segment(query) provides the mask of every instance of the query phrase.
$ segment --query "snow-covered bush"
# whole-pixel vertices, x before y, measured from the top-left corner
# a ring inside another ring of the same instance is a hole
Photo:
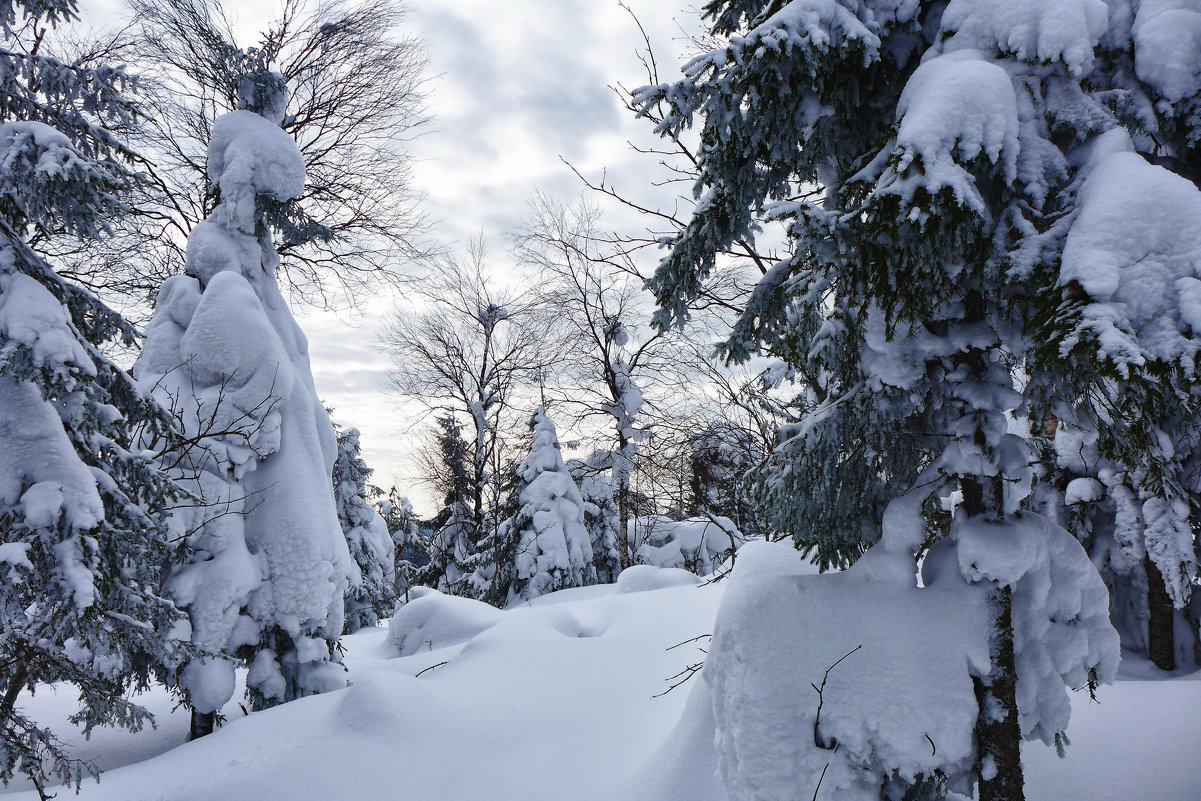
[[[221,199],[209,218],[192,230],[187,247],[187,273],[164,282],[143,353],[134,369],[141,383],[174,412],[179,426],[195,445],[182,459],[167,459],[198,500],[175,514],[177,536],[186,537],[197,556],[171,572],[166,587],[191,619],[191,642],[202,655],[188,664],[178,679],[195,712],[212,715],[234,690],[232,655],[250,665],[246,684],[254,707],[263,707],[344,684],[334,645],[343,628],[343,595],[353,569],[335,511],[331,475],[337,447],[331,422],[314,389],[305,336],[294,321],[276,282],[277,254],[262,219],[264,199],[291,200],[304,190],[304,160],[295,142],[271,119],[243,109],[218,118],[212,128],[207,172]]]
[[[635,562],[663,568],[682,568],[698,575],[710,575],[729,559],[746,540],[730,519],[718,516],[675,520],[659,516],[638,517],[632,524],[636,529],[636,536],[631,539],[638,544],[635,554]]]

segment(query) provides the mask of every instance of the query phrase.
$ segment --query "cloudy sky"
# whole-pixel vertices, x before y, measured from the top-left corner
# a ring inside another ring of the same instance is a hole
[[[629,149],[629,140],[650,144],[649,124],[631,118],[608,87],[620,83],[630,87],[645,83],[645,71],[635,55],[642,38],[629,13],[613,0],[411,0],[407,29],[425,39],[431,64],[430,107],[437,121],[413,146],[418,187],[428,195],[427,210],[437,220],[436,237],[452,245],[482,233],[489,240],[489,253],[500,269],[508,267],[503,235],[520,223],[530,194],[537,189],[568,199],[584,189],[559,159],[563,157],[592,178],[605,173],[610,183],[632,196],[645,196],[653,162]],[[415,417],[386,393],[386,356],[375,349],[376,331],[399,300],[385,296],[369,299],[358,316],[296,310],[308,337],[317,392],[335,409],[335,421],[361,429],[365,456],[380,485],[397,484],[425,513],[431,512],[429,494],[414,484],[410,458]],[[675,76],[685,47],[679,28],[696,29],[696,16],[684,0],[627,0],[652,39],[664,81]],[[246,44],[278,5],[260,0],[228,0]],[[83,0],[87,20],[105,22],[120,14],[120,0]],[[614,212],[610,226],[637,223]]]

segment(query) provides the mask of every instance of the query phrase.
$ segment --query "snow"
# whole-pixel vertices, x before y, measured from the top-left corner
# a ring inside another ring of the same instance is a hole
[[[961,203],[983,213],[985,209],[971,174],[961,166],[981,157],[998,166],[1010,182],[1016,174],[1019,126],[1016,97],[1010,76],[1002,67],[986,59],[982,53],[972,50],[959,50],[925,61],[914,73],[906,84],[896,109],[900,120],[896,143],[899,159],[893,171],[903,178],[894,185],[887,176],[878,189],[911,197],[916,186],[921,185],[933,194],[948,187]],[[904,179],[911,163],[920,168],[921,179]]]
[[[1139,79],[1151,85],[1170,103],[1175,103],[1195,95],[1201,82],[1201,9],[1194,0],[1142,0],[1138,5],[1131,31],[1134,42],[1136,73]]]
[[[1062,286],[1076,282],[1089,296],[1075,335],[1062,346],[1069,349],[1084,337],[1095,339],[1104,355],[1123,371],[1152,359],[1189,366],[1198,351],[1198,341],[1190,334],[1201,322],[1201,228],[1177,224],[1180,219],[1201,219],[1201,192],[1189,181],[1147,161],[1134,152],[1117,152],[1101,157],[1084,182],[1079,199],[1080,209],[1064,245],[1060,279]]]
[[[253,234],[255,194],[269,194],[280,200],[296,199],[303,193],[305,182],[305,165],[303,157],[292,138],[274,122],[252,111],[234,111],[217,118],[213,125],[208,150],[208,176],[221,190],[224,214],[217,215],[217,220],[227,227]]]
[[[1088,73],[1093,61],[1093,51],[1107,27],[1109,10],[1105,0],[951,0],[943,14],[941,24],[944,30],[954,32],[954,37],[944,46],[947,50],[967,48],[1013,55],[1019,60],[1038,63],[1063,63],[1075,77]]]
[[[730,519],[718,516],[711,518],[694,518],[678,521],[659,516],[644,516],[631,521],[631,527],[637,532],[632,541],[640,543],[635,553],[635,562],[663,568],[681,568],[700,575],[709,574],[722,564],[732,548],[742,544],[746,539]]]
[[[848,573],[816,576],[761,576],[735,581],[726,592],[708,652],[704,678],[712,694],[721,775],[730,797],[739,801],[811,799],[824,769],[823,792],[832,798],[874,801],[880,797],[878,769],[895,768],[905,780],[940,768],[954,778],[971,771],[977,704],[970,674],[987,672],[989,619],[984,590],[965,593],[876,582]],[[818,698],[810,683],[820,685],[828,668],[829,684],[824,688],[820,728],[815,727]],[[815,747],[815,736],[823,739],[830,747]]]
[[[461,639],[448,638],[397,658],[384,628],[370,628],[343,638],[351,687],[247,715],[233,702],[224,707],[230,722],[202,740],[186,743],[187,717],[161,690],[144,696],[160,725],[137,734],[101,728],[87,742],[64,720],[74,708],[74,692],[48,686],[30,700],[29,711],[64,735],[77,755],[95,758],[106,771],[99,784],[84,783],[80,801],[201,801],[233,797],[296,801],[351,797],[365,801],[428,801],[432,799],[499,799],[604,801],[743,801],[725,793],[718,779],[713,691],[700,675],[660,698],[669,677],[715,651],[703,641],[669,648],[701,634],[731,632],[715,617],[724,596],[732,601],[720,617],[729,624],[736,609],[753,617],[741,643],[773,651],[800,652],[792,637],[816,643],[818,633],[844,624],[858,604],[853,590],[865,582],[852,576],[796,576],[797,564],[779,543],[752,543],[739,556],[731,579],[620,595],[605,587],[578,588],[540,597],[533,606],[489,611],[493,624]],[[1122,679],[1100,691],[1097,705],[1083,693],[1073,694],[1072,744],[1064,761],[1040,743],[1026,744],[1027,798],[1031,801],[1089,798],[1093,801],[1195,801],[1201,766],[1194,756],[1201,720],[1186,711],[1201,707],[1201,672],[1158,681]],[[812,716],[816,696],[806,681],[818,680],[843,644],[830,642],[820,654],[800,654],[790,695],[773,699],[767,713],[800,726]],[[822,719],[853,744],[871,733],[858,729],[834,700],[853,676],[883,670],[864,653],[873,642],[832,670]],[[956,723],[926,715],[900,726],[919,740],[901,746],[924,760],[931,753],[922,729],[936,739],[940,758]],[[880,625],[881,646],[889,642],[888,658],[906,664],[929,659],[941,676],[938,652],[914,649],[911,638]],[[785,609],[754,604],[790,595],[804,598],[809,612],[826,611],[828,616],[787,614]],[[901,606],[889,619],[904,622],[924,591],[897,588]],[[900,703],[893,695],[919,691],[888,682],[872,693],[884,705]],[[778,560],[783,570],[775,577],[753,568],[740,580],[737,565]],[[755,618],[765,613],[789,628],[773,641]],[[408,607],[429,596],[443,612],[457,599],[415,591]],[[809,589],[816,581],[840,588],[824,601]],[[815,776],[806,774],[795,796],[810,800]],[[778,777],[786,767],[763,756],[767,777]],[[750,717],[722,701],[722,720]],[[785,739],[803,743],[812,728],[789,730]],[[27,786],[13,785],[14,801],[35,798]],[[956,626],[974,613],[964,607],[948,617]],[[716,660],[728,671],[737,655],[724,652]],[[818,798],[834,798],[827,785]],[[812,664],[817,675],[800,675]]]

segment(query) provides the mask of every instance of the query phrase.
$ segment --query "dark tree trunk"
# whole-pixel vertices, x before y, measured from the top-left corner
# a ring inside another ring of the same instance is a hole
[[[991,674],[983,679],[974,679],[975,691],[980,710],[975,729],[977,748],[976,772],[979,778],[978,801],[1024,801],[1024,784],[1020,756],[1021,733],[1016,700],[1016,668],[1012,619],[1012,589],[1007,586],[995,590],[992,597],[998,611],[990,649],[993,668]]]
[[[995,612],[994,625],[990,643],[991,673],[986,677],[973,679],[979,711],[975,729],[977,747],[976,772],[978,779],[978,801],[1024,801],[1024,782],[1020,756],[1021,734],[1016,697],[1017,678],[1012,611],[1012,588],[1006,586],[995,589],[991,596]],[[999,476],[965,476],[961,482],[964,510],[971,517],[979,516],[995,521],[1003,520],[1003,484]]]
[[[1171,597],[1168,593],[1162,575],[1149,556],[1144,555],[1144,565],[1147,577],[1149,614],[1148,627],[1148,656],[1154,665],[1163,671],[1172,671],[1176,668],[1175,657],[1174,624],[1175,612]]]
[[[195,709],[191,709],[191,715],[188,741],[194,740],[212,733],[215,727],[216,712],[200,713]]]

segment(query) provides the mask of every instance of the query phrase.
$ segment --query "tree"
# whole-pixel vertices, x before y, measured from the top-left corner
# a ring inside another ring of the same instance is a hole
[[[580,424],[602,417],[612,427],[609,447],[614,499],[618,510],[618,553],[622,569],[631,563],[633,551],[626,534],[632,514],[631,482],[648,419],[667,404],[663,396],[673,394],[683,379],[682,351],[674,331],[650,329],[646,322],[649,315],[642,282],[629,261],[629,255],[598,234],[598,209],[585,202],[565,207],[537,194],[531,204],[531,215],[514,241],[518,258],[532,270],[546,305],[559,311],[556,320],[568,345],[556,372],[562,386],[557,394],[561,405],[571,410]]]
[[[529,421],[533,439],[529,454],[517,467],[517,482],[514,492],[516,512],[482,542],[480,552],[471,563],[475,569],[470,581],[480,598],[502,608],[516,601],[524,601],[562,589],[596,583],[590,537],[584,525],[584,501],[562,458],[556,427],[540,406]]]
[[[837,560],[879,539],[855,566],[877,580],[914,583],[914,558],[938,540],[939,551],[958,555],[958,580],[987,590],[993,623],[990,670],[974,677],[978,703],[974,776],[980,799],[1021,799],[1020,737],[1055,741],[1066,722],[1061,689],[1113,677],[1117,643],[1085,556],[1060,529],[1016,507],[1029,480],[1027,440],[1009,431],[1006,412],[1025,408],[1011,372],[1030,355],[1022,331],[1050,292],[1048,277],[1074,201],[1079,150],[1117,122],[1085,83],[1105,19],[1078,3],[1067,18],[1050,19],[1043,8],[967,0],[943,4],[726,2],[715,0],[704,7],[720,46],[690,61],[680,82],[637,90],[633,102],[645,116],[664,110],[657,130],[670,138],[700,119],[698,205],[686,227],[675,236],[651,283],[660,303],[659,325],[683,319],[723,250],[754,237],[761,213],[784,224],[796,250],[766,271],[723,350],[730,358],[745,359],[763,349],[788,359],[800,377],[821,377],[793,437],[798,476],[818,479],[799,489],[814,519],[835,521],[837,538],[814,543],[823,559]],[[1081,613],[1071,623],[1090,650],[1069,659],[1049,633],[1058,619],[1040,589],[1049,579],[1066,586]],[[954,490],[962,498],[945,533],[926,518]],[[943,777],[956,788],[972,778],[945,764]],[[1014,559],[1027,547],[1038,559]]]
[[[169,574],[166,587],[191,619],[191,640],[199,654],[180,672],[179,683],[192,710],[194,736],[211,732],[215,712],[234,692],[232,657],[248,665],[247,686],[252,706],[261,708],[343,685],[336,644],[343,627],[343,597],[352,568],[335,509],[331,476],[337,448],[333,427],[314,389],[304,334],[293,320],[274,277],[279,261],[264,216],[276,203],[297,199],[304,185],[304,160],[295,142],[280,128],[287,85],[278,73],[263,73],[244,85],[243,109],[217,119],[208,152],[208,173],[222,201],[188,238],[187,275],[171,277],[162,288],[143,352],[134,368],[140,382],[177,413],[177,423],[187,437],[202,444],[185,460],[173,459],[172,467],[190,481],[197,502],[177,512],[195,557]]]
[[[58,275],[43,249],[51,232],[81,241],[101,236],[123,210],[134,177],[130,152],[109,127],[127,123],[136,111],[125,95],[131,78],[120,67],[68,64],[38,52],[47,29],[75,20],[78,8],[72,0],[7,3],[0,15],[4,43],[0,51],[0,149],[5,167],[0,177],[0,491],[0,684],[0,780],[7,784],[17,770],[28,776],[44,799],[51,775],[78,788],[84,771],[96,776],[95,767],[70,759],[55,735],[22,713],[21,697],[41,685],[64,683],[79,689],[81,708],[70,719],[89,733],[97,725],[118,725],[136,731],[153,718],[129,697],[129,691],[145,689],[153,673],[182,658],[178,648],[163,637],[180,615],[158,589],[157,572],[178,553],[167,531],[167,509],[181,493],[134,442],[137,429],[173,439],[171,421],[105,352],[106,346],[133,346],[136,330],[92,293]]]
[[[429,122],[425,109],[426,55],[419,39],[401,32],[406,10],[397,0],[307,3],[302,0],[284,0],[279,16],[252,46],[238,45],[227,11],[218,0],[129,0],[131,23],[123,33],[102,41],[99,48],[139,67],[142,116],[129,133],[147,177],[136,197],[136,212],[118,227],[112,242],[76,253],[64,252],[72,275],[99,291],[151,299],[164,278],[183,271],[186,241],[192,231],[221,201],[206,179],[205,160],[215,118],[241,107],[240,92],[246,78],[269,68],[281,73],[291,89],[281,126],[297,142],[307,166],[308,183],[299,199],[270,201],[262,209],[280,255],[279,277],[293,296],[318,305],[353,303],[364,289],[406,280],[399,266],[430,251],[420,194],[413,188],[407,142]]]
[[[466,442],[468,487],[462,500],[471,529],[471,546],[498,522],[492,512],[501,501],[501,478],[506,461],[504,436],[513,429],[520,392],[538,383],[556,361],[555,343],[551,335],[551,325],[543,305],[519,291],[498,286],[488,273],[484,243],[480,239],[469,244],[463,257],[439,256],[430,265],[431,273],[416,286],[414,294],[421,302],[421,308],[396,312],[381,335],[380,344],[391,358],[391,388],[396,394],[423,407],[427,413],[453,420],[465,419],[471,422]],[[441,465],[452,464],[443,450]],[[450,476],[439,477],[436,481],[459,480]]]
[[[393,543],[394,561],[393,575],[394,579],[393,599],[408,599],[408,590],[415,582],[419,571],[430,561],[423,548],[423,542],[416,513],[408,498],[400,495],[396,487],[392,487],[387,496],[376,501],[376,507],[384,521]]]
[[[567,464],[568,470],[579,488],[584,505],[584,525],[589,533],[593,558],[593,567],[598,583],[614,583],[621,571],[619,543],[620,513],[614,496],[613,481],[613,453],[607,450],[597,449],[587,459],[572,459]]]
[[[1090,533],[1088,539],[1114,593],[1125,645],[1147,652],[1159,667],[1171,671],[1188,644],[1175,642],[1175,629],[1192,630],[1195,660],[1201,665],[1201,633],[1189,600],[1198,577],[1198,541],[1193,528],[1201,507],[1201,464],[1198,451],[1197,380],[1195,375],[1197,271],[1188,253],[1198,245],[1185,223],[1201,210],[1201,151],[1196,147],[1201,130],[1201,79],[1169,54],[1188,45],[1178,15],[1194,12],[1168,6],[1121,3],[1098,46],[1098,65],[1089,76],[1097,91],[1119,99],[1110,109],[1123,128],[1106,133],[1079,172],[1077,211],[1063,240],[1054,304],[1042,320],[1038,370],[1033,377],[1045,418],[1056,423],[1055,444],[1063,479],[1080,479],[1070,512]]]
[[[396,600],[396,547],[384,518],[370,502],[368,496],[380,494],[379,488],[368,486],[367,482],[372,472],[361,458],[358,429],[351,428],[337,433],[338,451],[332,470],[335,503],[339,520],[357,575],[352,577],[344,598],[345,618],[343,633],[349,634],[361,628],[375,626],[380,619],[390,617]]]

